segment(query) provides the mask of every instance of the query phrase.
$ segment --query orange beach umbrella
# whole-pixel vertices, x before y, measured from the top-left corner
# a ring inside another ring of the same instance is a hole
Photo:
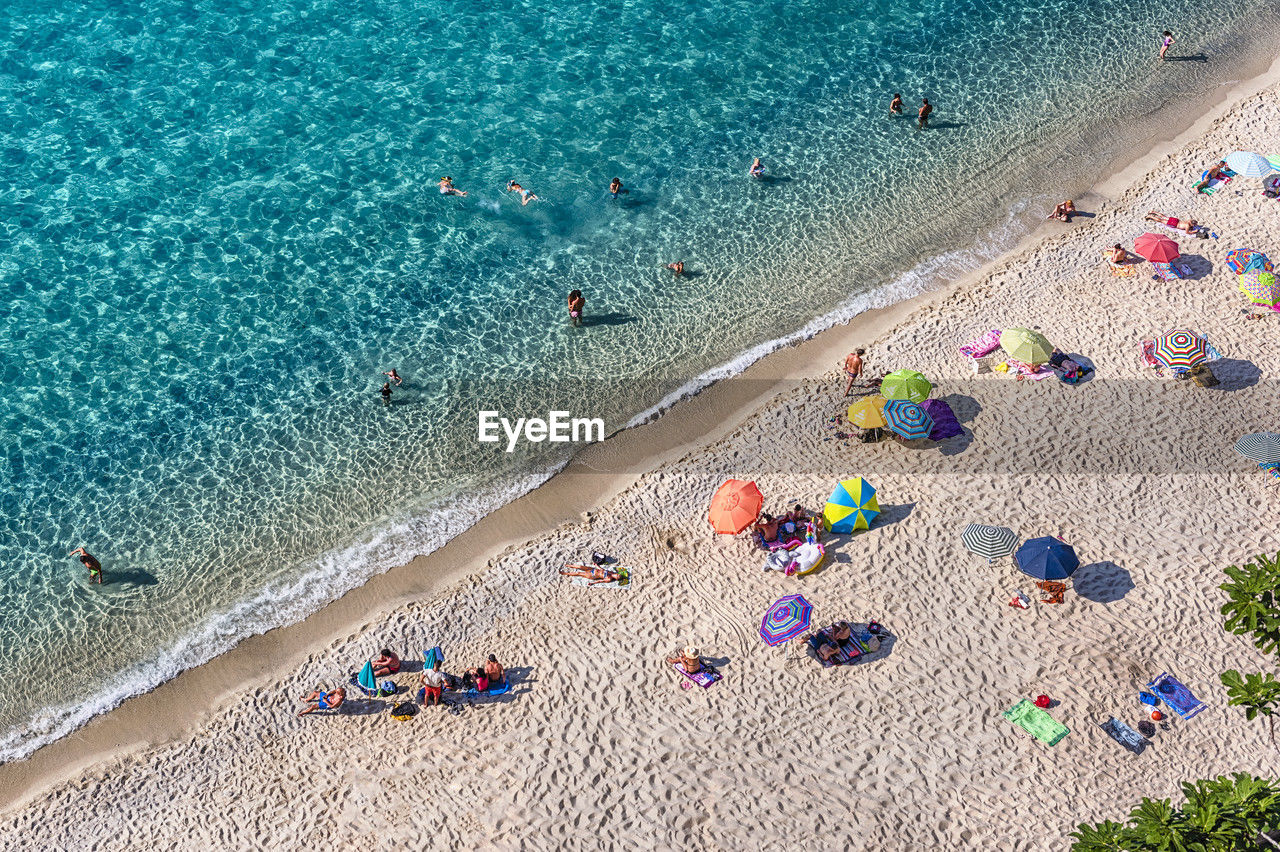
[[[721,486],[712,498],[709,516],[709,521],[718,534],[736,534],[741,532],[757,520],[763,505],[763,497],[755,482],[730,479]]]

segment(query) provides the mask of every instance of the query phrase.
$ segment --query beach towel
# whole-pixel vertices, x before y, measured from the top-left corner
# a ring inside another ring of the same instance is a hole
[[[921,403],[921,407],[933,418],[934,425],[928,437],[932,440],[938,441],[963,434],[963,429],[950,406],[942,399],[928,399]]]
[[[1122,721],[1112,717],[1106,722],[1099,725],[1111,737],[1134,754],[1141,754],[1149,741]]]
[[[1117,264],[1108,260],[1107,262],[1111,275],[1115,277],[1133,277],[1137,275],[1137,267],[1133,264]]]
[[[970,342],[958,347],[960,354],[975,360],[986,356],[1000,348],[1000,329],[992,329]]]
[[[1036,707],[1029,699],[1024,699],[1002,714],[1005,718],[1024,729],[1028,733],[1051,746],[1056,745],[1069,733],[1069,729],[1054,719],[1045,711]]]
[[[1235,173],[1229,170],[1223,170],[1224,177],[1220,179],[1216,179],[1212,181],[1203,189],[1199,192],[1210,195],[1230,182]],[[1205,170],[1200,175],[1199,179],[1193,182],[1193,186],[1206,179],[1210,170]]]
[[[435,664],[444,662],[444,655],[440,646],[435,646],[424,651],[423,655],[424,659],[424,669],[428,670],[433,668]]]
[[[1185,264],[1152,262],[1155,269],[1155,273],[1154,278],[1163,281],[1180,280],[1189,277],[1192,273],[1190,267]]]
[[[1141,360],[1144,365],[1159,370],[1163,366],[1154,356],[1154,340],[1143,340],[1141,343]]]
[[[704,664],[702,669],[692,675],[688,674],[681,663],[677,662],[670,665],[685,679],[687,689],[691,684],[706,688],[722,679],[722,675],[712,667]]]
[[[499,684],[492,685],[486,690],[482,691],[473,686],[467,689],[465,694],[470,695],[499,695],[506,694],[510,689],[510,683],[508,679],[504,678]]]
[[[1011,360],[1009,372],[1013,373],[1018,377],[1024,380],[1029,380],[1038,381],[1055,376],[1054,371],[1046,364],[1035,366]]]
[[[619,572],[621,576],[619,580],[604,582],[595,582],[594,584],[588,579],[584,577],[570,577],[572,584],[579,586],[586,586],[595,589],[630,589],[632,585],[629,568],[614,567],[613,569]]]
[[[851,664],[866,654],[871,653],[869,647],[859,636],[851,633],[850,641],[841,646],[823,632],[813,634],[808,638],[807,643],[812,652],[813,656],[824,668],[836,665],[846,665]],[[823,660],[818,653],[819,646],[828,643],[836,645],[838,651],[831,660]]]
[[[1162,672],[1159,676],[1147,684],[1162,701],[1184,719],[1189,719],[1201,712],[1204,708],[1204,704],[1197,699],[1187,687],[1167,672]]]

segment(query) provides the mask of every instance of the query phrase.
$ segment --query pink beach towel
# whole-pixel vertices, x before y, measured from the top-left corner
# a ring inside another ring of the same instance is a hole
[[[960,354],[975,360],[986,356],[997,350],[1000,345],[1000,329],[992,329],[967,344],[958,347]]]
[[[1009,361],[1010,368],[1010,372],[1020,378],[1038,381],[1054,376],[1055,374],[1051,367],[1047,364],[1035,366],[1016,361]]]
[[[1155,359],[1153,352],[1154,348],[1154,340],[1143,340],[1141,343],[1141,360],[1144,365],[1155,369],[1159,369],[1163,366]]]

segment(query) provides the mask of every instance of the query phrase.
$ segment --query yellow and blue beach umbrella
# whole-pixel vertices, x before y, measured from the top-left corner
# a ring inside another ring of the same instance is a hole
[[[934,420],[919,404],[906,400],[894,400],[886,403],[884,411],[885,419],[889,428],[902,437],[910,440],[928,437],[934,425]]]
[[[823,511],[824,526],[829,531],[837,533],[850,533],[858,529],[869,529],[870,523],[880,512],[875,489],[860,476],[839,482],[825,504]]]
[[[903,369],[890,373],[882,381],[880,392],[887,400],[898,400],[903,399],[918,403],[922,402],[927,399],[932,389],[932,385],[923,374],[912,370]]]

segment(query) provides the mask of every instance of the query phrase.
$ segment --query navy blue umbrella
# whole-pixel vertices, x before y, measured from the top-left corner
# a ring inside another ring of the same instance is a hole
[[[1070,577],[1079,566],[1079,560],[1072,547],[1059,539],[1051,537],[1039,537],[1027,541],[1016,551],[1014,558],[1018,567],[1023,573],[1040,580],[1061,580]]]

